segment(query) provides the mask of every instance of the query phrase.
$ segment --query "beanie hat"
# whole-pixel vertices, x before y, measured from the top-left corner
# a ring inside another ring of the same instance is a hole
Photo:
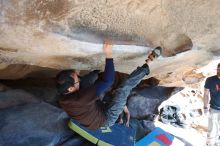
[[[75,71],[73,70],[64,70],[59,73],[58,74],[56,77],[57,84],[56,85],[58,94],[63,94],[68,92],[68,88],[73,85],[74,85],[75,81],[74,80],[71,76],[71,74]]]

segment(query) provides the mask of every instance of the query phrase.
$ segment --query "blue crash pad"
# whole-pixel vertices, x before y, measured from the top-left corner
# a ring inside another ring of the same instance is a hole
[[[71,119],[68,124],[69,128],[83,137],[94,144],[96,144],[99,146],[134,146],[135,141],[134,134],[135,136],[135,132],[133,129],[120,124],[116,124],[110,127],[102,127],[96,130],[91,130],[81,125],[80,124],[78,121]]]
[[[136,143],[135,146],[167,146],[171,145],[173,140],[174,140],[174,136],[160,128],[156,127],[155,129]]]

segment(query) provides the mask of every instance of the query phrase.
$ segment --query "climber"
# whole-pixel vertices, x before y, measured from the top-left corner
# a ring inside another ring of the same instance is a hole
[[[56,78],[57,80],[57,88],[60,95],[59,102],[60,105],[67,113],[70,116],[74,119],[80,122],[80,124],[90,129],[96,129],[103,126],[110,127],[114,124],[125,107],[126,102],[128,96],[130,92],[142,79],[145,75],[149,74],[149,68],[148,64],[152,62],[156,58],[160,55],[161,51],[161,47],[157,47],[148,57],[145,61],[147,61],[143,65],[132,72],[129,76],[115,91],[114,97],[112,97],[111,102],[108,107],[101,106],[100,101],[98,97],[105,92],[112,86],[114,79],[115,72],[114,69],[114,65],[112,55],[112,45],[108,42],[104,42],[103,51],[105,55],[106,61],[105,67],[104,76],[102,80],[98,80],[93,84],[85,88],[81,88],[80,84],[80,80],[76,71],[70,70],[66,70],[59,72]]]

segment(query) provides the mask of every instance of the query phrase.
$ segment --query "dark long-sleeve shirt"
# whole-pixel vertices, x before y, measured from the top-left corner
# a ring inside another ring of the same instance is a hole
[[[101,80],[97,80],[97,82],[95,82],[96,91],[96,95],[99,96],[110,88],[114,81],[115,72],[114,67],[113,59],[106,59],[106,62],[104,74],[102,79]]]
[[[73,119],[77,120],[84,126],[91,129],[96,129],[102,126],[104,123],[106,119],[102,108],[101,108],[98,103],[97,105],[98,95],[104,92],[113,84],[114,78],[114,68],[113,59],[106,59],[105,71],[104,72],[104,77],[103,79],[98,81],[94,84],[86,88],[81,89],[77,92],[65,95],[59,98],[59,102],[61,106]]]

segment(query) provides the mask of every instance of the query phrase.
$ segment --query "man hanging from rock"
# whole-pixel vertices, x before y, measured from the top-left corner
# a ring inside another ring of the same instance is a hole
[[[133,88],[137,86],[138,83],[142,80],[144,76],[149,74],[149,68],[148,64],[150,63],[157,57],[161,54],[161,48],[159,47],[154,50],[148,57],[143,65],[132,72],[126,80],[116,89],[114,97],[112,97],[111,102],[108,107],[105,107],[100,104],[99,96],[108,90],[112,86],[114,79],[115,73],[113,60],[112,55],[112,45],[108,42],[104,42],[103,51],[105,55],[106,61],[103,79],[97,81],[93,84],[85,88],[80,88],[80,80],[78,76],[78,73],[72,70],[65,70],[60,72],[57,76],[57,88],[60,95],[59,100],[60,105],[69,116],[76,120],[80,122],[80,124],[87,128],[95,130],[96,129],[103,126],[108,127],[112,126],[116,121],[123,110],[126,104],[127,98]]]

